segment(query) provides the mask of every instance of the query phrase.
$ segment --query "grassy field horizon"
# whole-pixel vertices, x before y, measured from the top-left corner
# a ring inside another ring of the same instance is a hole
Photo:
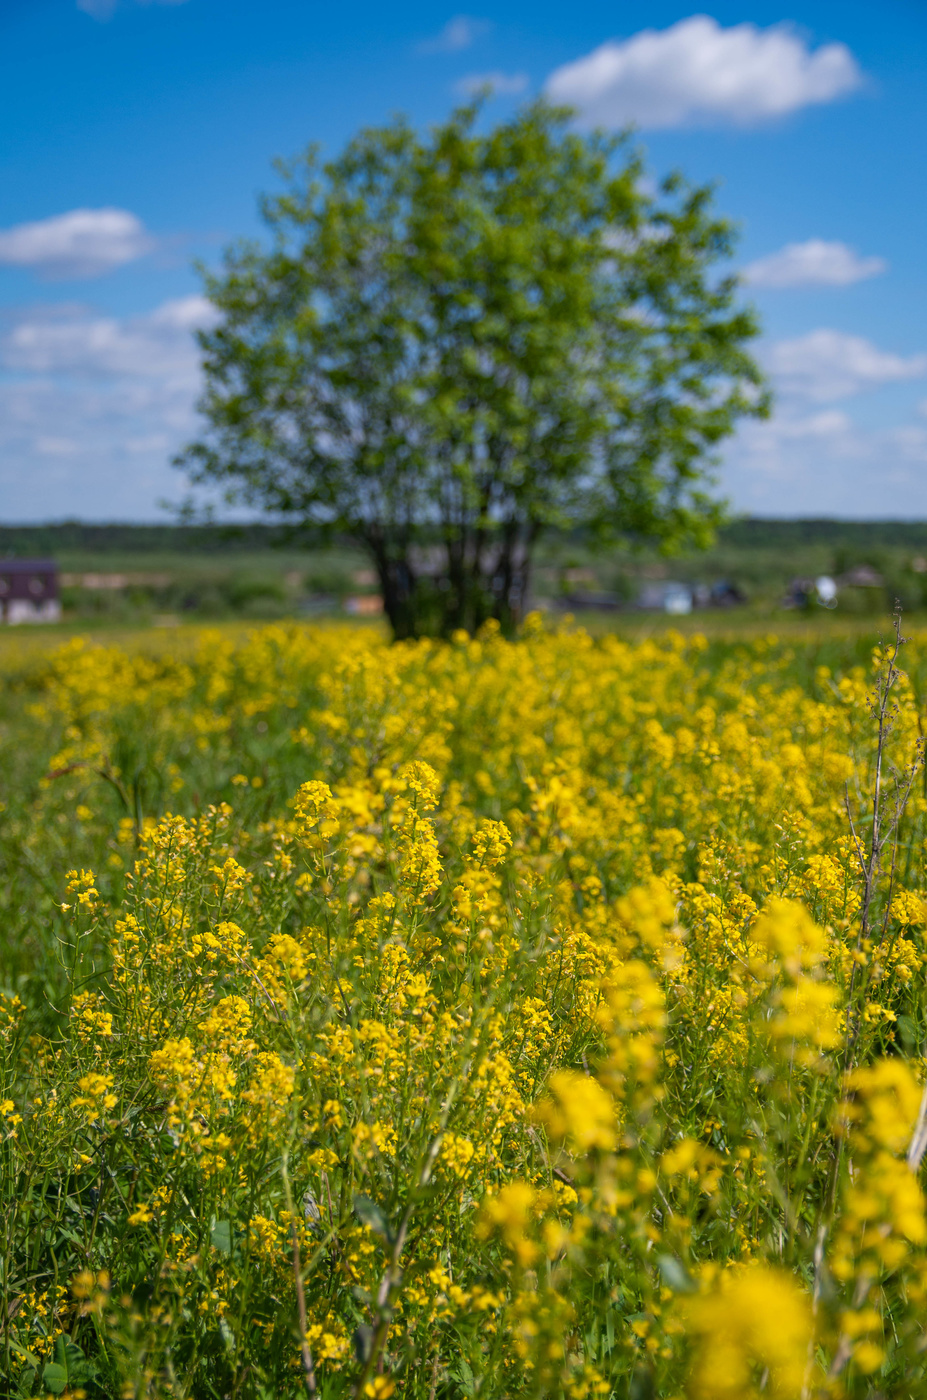
[[[0,528],[0,557],[53,556],[63,577],[64,625],[143,625],[168,618],[269,620],[306,615],[344,616],[347,600],[377,594],[376,575],[366,554],[352,545],[288,540],[276,527],[254,524],[231,534],[226,527],[72,525]],[[743,628],[789,618],[788,599],[797,579],[807,582],[826,574],[840,583],[835,614],[873,618],[890,614],[897,598],[908,615],[927,610],[927,525],[916,522],[869,522],[742,520],[723,528],[711,549],[664,558],[656,550],[625,545],[595,550],[580,538],[552,535],[536,551],[531,604],[586,615],[595,631],[611,626],[582,605],[590,597],[616,610],[619,629],[654,613],[639,603],[671,582],[681,583],[706,602],[712,588],[740,600],[736,607],[698,606],[694,615],[706,619],[736,613]],[[803,611],[812,616],[824,611],[811,600]],[[860,569],[877,582],[860,585]]]

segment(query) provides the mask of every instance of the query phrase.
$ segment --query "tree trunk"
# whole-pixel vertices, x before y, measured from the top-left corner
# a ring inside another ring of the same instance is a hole
[[[406,640],[419,636],[419,621],[415,604],[416,580],[409,561],[407,548],[391,548],[381,539],[375,536],[365,538],[364,542],[372,554],[381,587],[384,611],[390,624],[394,640]]]
[[[421,578],[416,572],[408,542],[385,539],[381,534],[364,534],[363,541],[375,564],[382,593],[384,610],[395,640],[405,640],[427,635],[450,636],[460,628],[474,635],[489,618],[497,619],[505,635],[512,635],[523,618],[530,580],[532,550],[538,533],[536,526],[520,527],[517,521],[507,521],[495,539],[482,538],[479,529],[468,538],[465,530],[457,536],[446,530],[444,540],[446,563],[443,574],[435,579],[432,565],[427,565]]]

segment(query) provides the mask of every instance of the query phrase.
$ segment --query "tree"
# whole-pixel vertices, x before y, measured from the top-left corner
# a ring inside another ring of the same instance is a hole
[[[533,549],[545,529],[579,527],[599,540],[623,534],[672,546],[707,543],[721,510],[707,492],[713,450],[742,415],[767,411],[759,371],[744,347],[758,330],[751,310],[736,305],[736,279],[715,272],[732,247],[732,227],[712,211],[711,192],[672,176],[652,195],[626,138],[572,131],[569,111],[538,102],[484,135],[477,130],[478,102],[422,137],[402,121],[358,134],[338,159],[321,166],[314,151],[282,170],[285,192],[262,203],[274,246],[240,245],[226,252],[222,273],[204,278],[220,321],[201,335],[206,386],[200,406],[210,430],[178,459],[195,483],[226,482],[227,498],[352,538],[368,551],[377,569],[387,614],[397,637],[475,628],[491,615],[510,626],[528,593]]]

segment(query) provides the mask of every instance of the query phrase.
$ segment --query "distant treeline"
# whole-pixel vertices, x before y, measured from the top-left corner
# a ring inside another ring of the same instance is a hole
[[[0,525],[0,557],[54,556],[60,552],[98,554],[172,553],[197,554],[249,551],[282,546],[311,548],[319,542],[307,532],[266,523],[199,525],[162,524],[94,524],[77,521],[65,521],[60,523],[41,525]]]
[[[732,522],[719,532],[719,542],[736,547],[772,549],[777,547],[783,550],[804,546],[829,546],[833,548],[858,550],[892,548],[927,549],[927,521],[845,521],[824,519],[786,520],[747,518]]]
[[[77,520],[45,525],[0,525],[0,557],[54,556],[61,552],[99,554],[221,554],[283,547],[313,549],[323,542],[314,532],[266,523],[193,525],[169,524],[88,524]],[[780,520],[748,517],[728,524],[719,534],[719,544],[740,548],[784,551],[798,547],[819,546],[860,551],[897,547],[927,552],[927,522],[903,521]]]

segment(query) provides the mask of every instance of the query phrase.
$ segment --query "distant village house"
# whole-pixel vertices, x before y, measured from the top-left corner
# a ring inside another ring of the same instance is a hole
[[[57,621],[61,615],[58,568],[54,561],[45,559],[0,559],[0,621],[10,625],[28,623]]]

